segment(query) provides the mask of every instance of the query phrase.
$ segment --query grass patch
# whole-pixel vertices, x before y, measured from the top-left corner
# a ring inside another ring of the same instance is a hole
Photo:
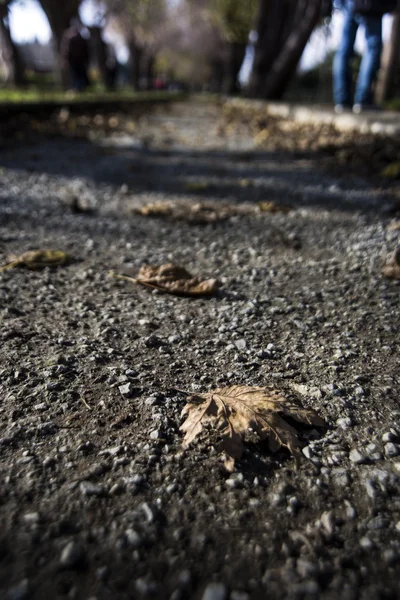
[[[0,104],[24,104],[52,102],[57,103],[79,104],[87,102],[89,103],[128,102],[175,99],[184,95],[181,93],[162,91],[149,91],[137,92],[127,89],[113,92],[94,90],[89,90],[82,93],[65,92],[59,89],[51,90],[44,90],[39,88],[15,89],[4,88],[0,90]]]

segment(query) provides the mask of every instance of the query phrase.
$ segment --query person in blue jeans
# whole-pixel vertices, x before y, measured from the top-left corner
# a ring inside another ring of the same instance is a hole
[[[352,105],[352,75],[350,65],[354,52],[354,47],[357,31],[360,25],[364,25],[366,42],[366,49],[363,56],[357,81],[354,99],[353,111],[359,114],[362,110],[375,108],[373,103],[372,92],[372,87],[379,69],[382,50],[382,14],[362,15],[354,11],[353,0],[345,0],[342,2],[345,14],[341,41],[333,62],[333,83],[335,110],[338,114]]]

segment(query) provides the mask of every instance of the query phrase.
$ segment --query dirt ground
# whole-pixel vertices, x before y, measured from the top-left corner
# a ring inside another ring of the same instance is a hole
[[[318,149],[286,150],[279,143],[262,148],[248,127],[224,127],[222,109],[211,103],[166,106],[102,131],[85,121],[85,136],[21,136],[6,140],[0,152],[0,265],[9,255],[40,248],[64,250],[75,259],[69,266],[37,271],[10,269],[0,273],[0,597],[9,600],[69,598],[83,600],[146,598],[178,600],[318,599],[367,600],[400,598],[400,414],[398,374],[399,282],[381,276],[382,260],[400,242],[393,209],[400,188],[342,164],[337,170]],[[187,449],[182,449],[181,414],[188,394],[236,384],[273,387],[322,415],[329,427],[300,429],[304,452],[299,467],[286,449],[272,454],[264,443],[250,442],[234,473],[227,472],[212,431]],[[109,271],[136,274],[142,265],[170,262],[186,267],[191,273],[219,279],[220,289],[212,298],[185,298],[162,294],[109,276]],[[228,206],[226,218],[205,223],[143,216],[136,210],[149,203],[163,202]],[[257,210],[260,202],[279,208],[274,212]],[[68,125],[68,113],[57,118]]]

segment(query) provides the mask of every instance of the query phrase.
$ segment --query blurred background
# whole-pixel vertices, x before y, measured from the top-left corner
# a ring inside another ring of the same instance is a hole
[[[339,40],[343,15],[333,1],[325,0],[130,0],[0,0],[0,100],[10,101],[50,99],[69,94],[101,95],[116,94],[127,96],[140,92],[202,92],[233,95],[238,94],[266,99],[321,103],[332,102],[332,59]],[[400,108],[400,15],[385,15],[383,22],[385,46],[381,70],[376,88],[377,100],[390,108]],[[364,42],[362,29],[357,38],[355,63],[359,62]]]

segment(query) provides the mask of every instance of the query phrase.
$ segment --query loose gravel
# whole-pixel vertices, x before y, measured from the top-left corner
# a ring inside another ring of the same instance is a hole
[[[218,600],[279,599],[383,599],[399,597],[400,539],[400,415],[398,375],[399,283],[381,277],[382,259],[398,244],[399,231],[389,230],[388,196],[375,182],[350,171],[341,175],[320,169],[318,152],[305,158],[285,151],[260,151],[252,137],[236,130],[222,134],[218,129],[220,109],[212,104],[177,105],[156,110],[137,120],[134,133],[92,134],[88,140],[44,137],[4,146],[0,155],[0,264],[11,254],[44,247],[69,251],[77,261],[66,267],[43,271],[11,270],[0,273],[0,595],[9,600],[63,598],[91,600],[141,598]],[[185,451],[181,448],[180,415],[187,393],[234,384],[271,385],[315,409],[329,422],[328,430],[305,429],[300,433],[305,447],[299,469],[286,451],[271,454],[263,444],[251,444],[233,474],[227,473],[211,435]],[[190,299],[164,295],[108,277],[109,270],[135,273],[143,263],[160,264],[174,261],[195,274],[218,278],[222,287],[212,299]],[[256,205],[260,200],[294,205],[291,213],[235,215],[224,222],[202,225],[148,218],[134,214],[134,207],[160,200]],[[76,212],[75,198],[91,212]]]

